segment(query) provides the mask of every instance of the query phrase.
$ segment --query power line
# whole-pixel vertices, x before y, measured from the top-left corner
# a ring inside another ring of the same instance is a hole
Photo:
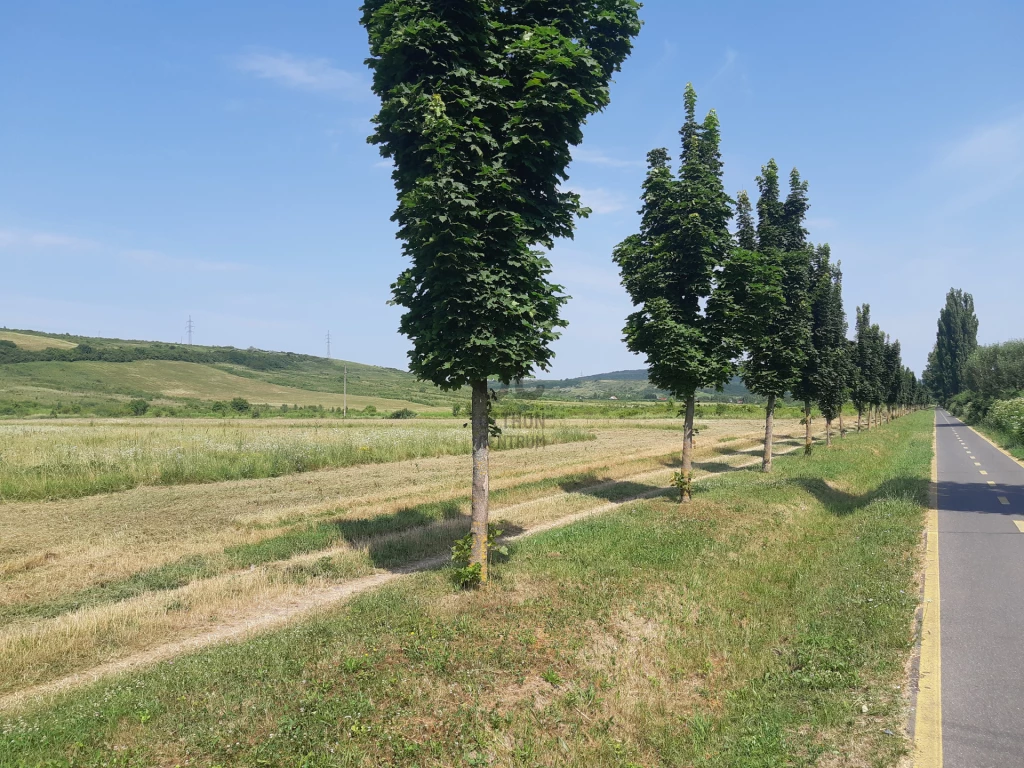
[[[194,324],[190,315],[189,314],[188,320],[186,326],[187,335],[188,339],[188,344],[190,347],[193,343],[193,336]]]

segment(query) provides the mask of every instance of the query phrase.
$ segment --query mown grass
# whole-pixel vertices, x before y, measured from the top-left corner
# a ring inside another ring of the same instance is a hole
[[[226,421],[213,426],[206,424],[173,428],[119,424],[59,426],[37,425],[0,425],[0,501],[72,498],[124,490],[142,485],[175,485],[273,477],[321,469],[470,453],[471,445],[469,430],[448,424],[425,424],[414,427],[328,425],[302,428],[274,426],[258,428]],[[495,450],[529,448],[596,439],[589,429],[561,424],[547,430],[511,430],[491,443]]]
[[[435,536],[426,536],[422,541],[414,537],[381,545],[376,540],[394,534],[407,532],[441,522],[465,518],[470,509],[470,497],[457,496],[447,499],[408,506],[391,513],[364,517],[344,517],[344,510],[335,510],[331,519],[304,523],[258,541],[229,546],[220,553],[212,555],[195,554],[112,581],[84,589],[49,600],[0,606],[0,627],[22,619],[48,619],[83,609],[121,602],[151,592],[168,591],[233,570],[249,568],[326,550],[343,544],[368,545],[372,565],[383,568],[406,564],[413,558],[434,555],[446,550],[450,542]],[[613,501],[633,496],[646,488],[627,481],[613,481],[593,473],[569,473],[561,476],[523,483],[493,491],[490,498],[495,507],[504,503],[528,501],[559,489],[567,493],[584,492],[598,500]],[[317,575],[329,576],[320,561]]]
[[[905,752],[903,666],[911,647],[915,576],[931,456],[931,415],[922,412],[805,457],[778,459],[774,476],[735,472],[702,489],[689,507],[662,500],[631,504],[616,512],[516,543],[509,562],[495,567],[491,586],[475,593],[455,593],[444,571],[420,574],[285,631],[211,650],[61,696],[58,700],[0,721],[0,765],[161,765],[432,766],[436,765],[727,766],[893,765]]]

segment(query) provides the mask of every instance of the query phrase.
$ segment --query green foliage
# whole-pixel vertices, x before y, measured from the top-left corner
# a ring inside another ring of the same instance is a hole
[[[628,316],[624,331],[627,348],[647,357],[650,381],[660,389],[686,400],[698,389],[705,386],[722,387],[732,377],[733,369],[728,349],[722,342],[720,330],[701,306],[712,296],[716,270],[724,263],[732,243],[727,223],[731,217],[731,203],[722,186],[718,118],[712,110],[699,125],[695,117],[696,93],[688,83],[685,93],[686,120],[680,132],[683,144],[678,178],[671,170],[667,149],[656,149],[648,154],[648,173],[643,186],[641,231],[618,244],[612,255],[620,270],[622,281],[637,311]]]
[[[852,400],[858,412],[863,412],[871,406],[881,404],[884,387],[884,336],[878,325],[871,323],[869,305],[865,304],[856,308],[856,334],[853,352],[853,383],[851,393]]]
[[[159,360],[215,364],[230,364],[260,371],[265,371],[288,368],[300,361],[319,360],[311,356],[249,349],[241,350],[229,347],[205,347],[159,343],[160,342],[95,346],[83,342],[72,348],[53,347],[37,350],[30,350],[0,342],[0,364],[39,362],[72,362],[93,361],[122,363],[146,360]]]
[[[468,534],[455,542],[451,549],[452,554],[451,558],[454,567],[451,572],[451,576],[454,583],[459,589],[467,589],[479,586],[482,572],[481,563],[470,563],[472,550],[473,538],[472,534]],[[490,563],[496,554],[506,557],[510,554],[507,546],[497,544],[497,540],[502,536],[503,530],[499,529],[493,525],[488,525],[488,532],[485,547],[486,551],[485,555]]]
[[[758,204],[757,251],[736,248],[721,271],[718,290],[709,302],[709,310],[728,338],[734,353],[746,352],[739,366],[743,382],[755,395],[780,397],[797,384],[808,354],[811,338],[811,305],[809,291],[810,249],[801,246],[798,250],[781,250],[787,245],[798,245],[803,235],[803,217],[807,207],[805,198],[806,185],[794,170],[789,206],[779,200],[778,166],[773,159],[762,168],[762,174],[757,180],[760,193]],[[752,233],[741,229],[739,239],[749,245]],[[750,208],[745,200],[742,207]]]
[[[940,310],[935,346],[929,356],[928,365],[923,374],[924,383],[936,398],[944,403],[965,389],[965,370],[970,357],[977,347],[978,320],[974,310],[974,302],[971,294],[958,289],[951,289],[947,294],[945,306]]]
[[[851,373],[851,362],[849,358],[849,345],[846,337],[848,326],[842,298],[842,273],[840,264],[831,264],[829,247],[825,245],[817,249],[812,282],[812,311],[814,316],[813,341],[816,357],[816,367],[812,374],[812,382],[818,408],[827,420],[833,420],[839,416],[849,396]]]
[[[549,280],[550,262],[536,247],[549,248],[557,237],[571,237],[576,216],[587,215],[577,194],[561,188],[571,156],[570,149],[582,140],[581,123],[609,102],[608,81],[631,50],[632,39],[639,31],[638,4],[632,0],[601,0],[552,2],[473,0],[445,3],[416,0],[367,0],[362,7],[362,22],[369,36],[373,90],[382,100],[371,141],[396,165],[392,175],[400,201],[393,218],[411,266],[393,283],[393,303],[406,308],[399,329],[412,340],[410,371],[447,391],[494,376],[505,382],[528,376],[535,366],[546,369],[566,298]]]
[[[407,408],[403,408],[392,412],[388,417],[390,419],[408,419],[415,418],[417,414],[413,411]]]
[[[132,415],[137,416],[144,416],[149,409],[149,403],[144,399],[138,398],[131,400],[128,404],[128,408]]]
[[[997,429],[1002,431],[1016,439],[1019,444],[1024,443],[1024,398],[1013,398],[1015,399],[997,401],[990,407],[987,418],[990,424]]]
[[[964,381],[968,389],[983,397],[993,399],[1011,397],[1015,394],[1024,390],[1024,340],[1015,340],[1002,343],[978,347],[969,357],[964,370]]]
[[[247,413],[251,410],[251,404],[246,399],[239,397],[234,397],[229,404],[230,409],[240,414]]]

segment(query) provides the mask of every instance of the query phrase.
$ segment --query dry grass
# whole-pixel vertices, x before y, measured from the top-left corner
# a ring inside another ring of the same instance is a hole
[[[308,522],[327,519],[357,521],[394,513],[408,507],[464,497],[469,473],[469,457],[452,456],[322,471],[271,479],[218,483],[204,486],[144,487],[117,494],[54,502],[0,504],[0,605],[38,603],[115,581],[187,557],[216,555],[228,547],[261,541]],[[442,551],[467,525],[462,517],[410,531],[378,537],[371,542],[343,541],[326,550],[249,570],[201,579],[174,590],[160,591],[51,618],[18,620],[0,629],[0,690],[10,691],[198,634],[322,590],[326,584],[372,571],[372,548],[398,547],[419,555]],[[614,428],[598,429],[598,440],[492,454],[494,516],[517,528],[531,528],[602,506],[635,493],[637,488],[665,486],[671,471],[665,458],[676,451],[680,435],[673,431],[629,428],[617,423]],[[701,437],[697,450],[698,473],[749,461],[756,450],[757,422],[714,422]],[[294,568],[323,561],[332,558],[328,574],[297,578]],[[572,474],[584,487],[546,482]],[[614,481],[627,477],[641,484],[618,487]],[[796,423],[780,425],[780,431],[798,431]]]
[[[65,349],[76,347],[76,343],[63,340],[29,334],[18,333],[12,331],[0,330],[0,340],[11,341],[19,347],[29,351],[36,351],[50,348]]]

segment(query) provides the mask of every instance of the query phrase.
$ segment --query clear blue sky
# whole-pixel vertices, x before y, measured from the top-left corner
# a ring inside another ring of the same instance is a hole
[[[407,341],[397,334],[398,310],[387,306],[389,285],[404,265],[389,217],[395,204],[388,170],[365,139],[376,106],[363,63],[367,47],[356,2],[36,0],[5,4],[0,38],[0,325],[61,332],[177,341],[191,313],[198,343],[322,353],[327,330],[332,331],[334,357],[405,368]],[[642,12],[646,25],[614,86],[611,107],[590,121],[569,182],[596,211],[552,256],[557,278],[574,298],[564,312],[570,324],[556,347],[555,376],[641,367],[621,342],[621,326],[630,308],[610,259],[611,247],[634,230],[645,152],[656,146],[676,149],[683,85],[693,81],[703,110],[714,107],[722,120],[728,190],[751,188],[762,163],[774,156],[785,171],[796,164],[811,184],[811,238],[830,242],[844,269],[847,310],[867,301],[881,327],[902,341],[905,361],[919,373],[934,339],[936,315],[951,285],[975,294],[983,343],[1022,335],[1024,190],[1024,2],[690,2],[649,0]]]

